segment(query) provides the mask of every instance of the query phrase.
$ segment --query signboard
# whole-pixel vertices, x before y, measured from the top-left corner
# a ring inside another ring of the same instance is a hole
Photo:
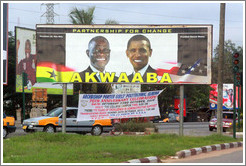
[[[66,82],[89,83],[138,83],[142,84],[146,83],[151,84],[209,84],[211,83],[212,25],[55,25],[50,24],[46,25],[36,25],[37,33],[37,73],[36,71],[37,82]]]
[[[127,93],[140,93],[141,91],[141,84],[112,84],[112,90],[113,88],[112,92],[113,91],[112,93],[118,93],[116,94]]]
[[[147,92],[136,93],[116,94],[79,94],[79,101],[77,121],[94,120],[103,119],[107,119],[130,118],[145,117],[156,116],[160,116],[158,102],[158,96],[162,91],[151,91]]]
[[[47,101],[47,89],[33,89],[32,96],[32,100],[35,101]]]
[[[223,84],[223,109],[228,109],[233,110],[233,102],[234,96],[233,98],[234,93],[233,84]],[[209,100],[210,104],[210,109],[217,109],[217,105],[218,89],[218,84],[213,84],[211,85],[210,85],[212,89],[210,92]],[[238,91],[238,87],[236,87],[236,108],[238,108]]]
[[[3,62],[3,85],[7,85],[8,83],[8,78],[7,80],[8,72],[8,5],[7,3],[3,3],[3,19],[2,17],[3,23],[2,21],[3,25],[3,50],[1,56],[2,54]]]
[[[180,99],[176,98],[174,100],[174,109],[175,109],[177,114],[180,114],[180,109],[179,111],[180,105]],[[184,97],[183,111],[183,116],[186,117],[186,100]]]
[[[47,107],[47,103],[33,102],[32,105],[32,107],[41,108],[46,108]]]
[[[25,93],[32,93],[32,90],[38,88],[47,89],[47,93],[50,94],[63,94],[62,86],[58,84],[46,83],[37,83],[36,80],[36,64],[37,60],[36,51],[36,31],[32,29],[30,29],[19,27],[15,27],[16,41],[16,92],[22,92],[22,74],[23,72],[27,73],[28,82],[27,86],[23,87],[25,88]],[[70,83],[70,85],[68,85],[67,94],[72,96],[73,92],[73,87]]]

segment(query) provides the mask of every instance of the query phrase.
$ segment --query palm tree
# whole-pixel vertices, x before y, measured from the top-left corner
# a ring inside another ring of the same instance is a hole
[[[69,16],[71,19],[72,24],[88,24],[86,25],[94,24],[93,20],[94,18],[94,16],[95,6],[91,7],[90,7],[86,10],[82,9],[80,10],[76,8],[76,7],[72,9],[69,15]]]

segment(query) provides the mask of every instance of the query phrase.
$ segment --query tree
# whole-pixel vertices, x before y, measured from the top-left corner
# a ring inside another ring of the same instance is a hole
[[[194,110],[198,110],[203,107],[207,108],[209,105],[209,96],[211,88],[210,85],[185,85],[185,95],[187,99],[186,101],[187,107],[188,108],[193,108]]]
[[[224,44],[224,69],[223,82],[226,83],[232,83],[234,82],[233,78],[232,63],[232,57],[235,52],[238,52],[240,56],[240,65],[239,63],[240,69],[243,69],[243,49],[241,46],[237,46],[236,48],[235,42],[234,44],[231,40],[226,40]],[[218,44],[214,51],[215,53],[215,55],[212,61],[212,83],[216,83],[218,82],[217,77],[218,79],[218,58],[219,50],[219,46]]]
[[[107,19],[105,22],[106,25],[115,24],[120,24],[116,21],[111,19]]]
[[[86,25],[94,24],[93,19],[94,21],[94,15],[95,7],[93,6],[94,7],[90,7],[86,10],[82,9],[80,10],[76,8],[76,7],[72,9],[69,15],[70,18],[72,23],[75,24],[88,24]]]

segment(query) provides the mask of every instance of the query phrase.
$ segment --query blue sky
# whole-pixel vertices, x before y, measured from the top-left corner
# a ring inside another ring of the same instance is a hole
[[[117,21],[121,24],[213,24],[213,47],[215,48],[219,41],[219,28],[220,6],[220,1],[212,2],[214,1],[202,1],[198,3],[194,1],[190,2],[183,1],[174,3],[162,1],[164,2],[141,1],[133,3],[116,1],[105,2],[105,1],[100,2],[88,3],[76,1],[67,3],[66,1],[54,1],[55,5],[54,11],[59,15],[55,17],[55,24],[71,24],[68,15],[71,9],[74,7],[81,9],[86,9],[91,6],[96,6],[94,24],[104,24],[107,19],[112,19]],[[35,29],[35,24],[46,24],[46,18],[41,16],[46,12],[46,6],[39,2],[40,3],[20,2],[14,1],[9,4],[9,30],[14,32],[14,26],[17,26]],[[225,29],[225,40],[231,39],[237,46],[243,46],[244,28],[244,5],[243,1],[227,1],[226,4]]]

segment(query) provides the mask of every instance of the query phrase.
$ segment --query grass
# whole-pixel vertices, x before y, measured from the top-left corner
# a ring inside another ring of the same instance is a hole
[[[120,163],[128,160],[152,156],[157,156],[161,157],[166,156],[173,156],[178,151],[208,145],[230,142],[241,141],[243,139],[238,139],[236,140],[231,137],[220,135],[217,134],[203,137],[191,137],[185,136],[181,137],[175,134],[155,134],[143,136],[125,136],[127,135],[119,136],[96,136],[73,134],[66,134],[58,133],[52,134],[40,132],[35,133],[3,140],[3,162],[6,163]]]

